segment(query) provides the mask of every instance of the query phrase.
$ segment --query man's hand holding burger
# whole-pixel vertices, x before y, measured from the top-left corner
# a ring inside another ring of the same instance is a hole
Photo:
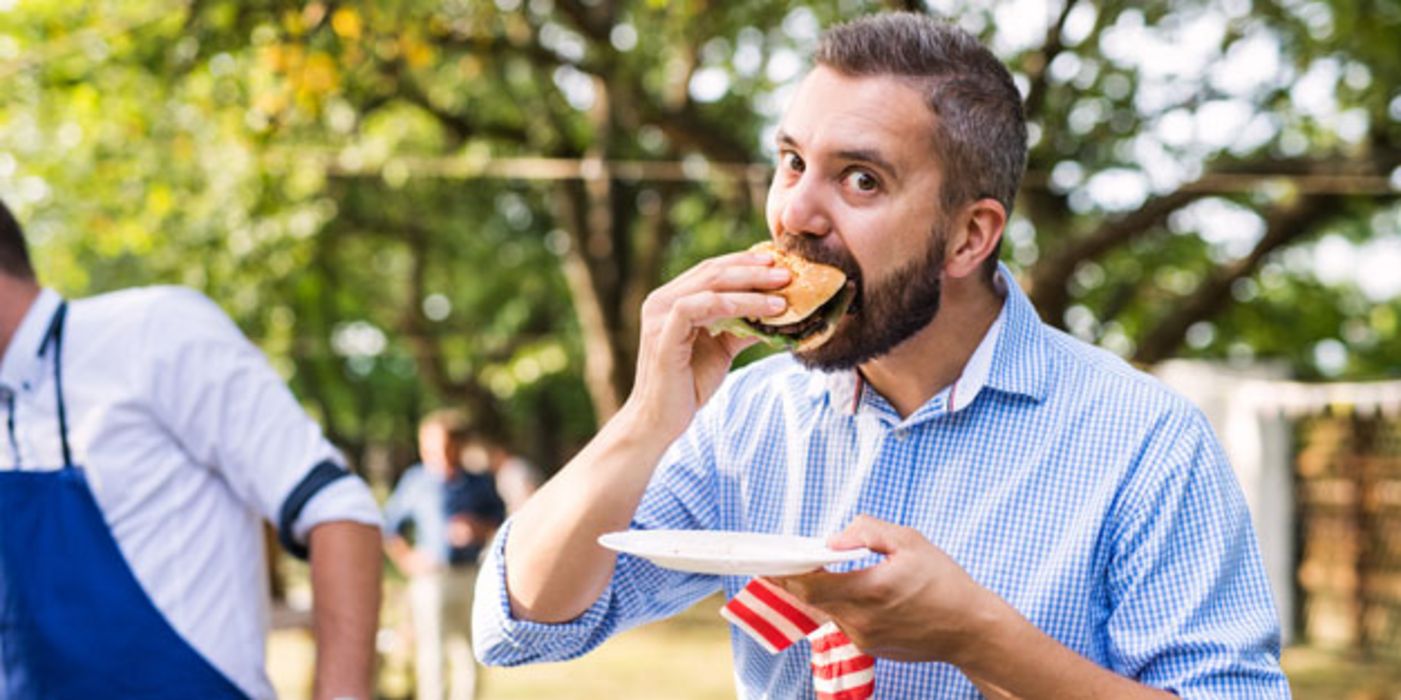
[[[637,374],[629,410],[642,410],[669,440],[679,436],[696,412],[718,387],[738,354],[757,340],[799,352],[815,348],[828,341],[855,296],[855,286],[840,269],[793,255],[766,241],[741,252],[704,261],[650,294],[642,307],[642,326]]]
[[[637,411],[647,416],[647,423],[669,442],[682,433],[696,412],[719,386],[738,353],[756,342],[756,338],[708,331],[711,326],[734,318],[762,318],[781,314],[788,306],[783,296],[773,293],[791,284],[793,275],[787,267],[775,263],[776,255],[770,250],[750,250],[705,260],[651,293],[643,303],[636,380],[625,411]]]

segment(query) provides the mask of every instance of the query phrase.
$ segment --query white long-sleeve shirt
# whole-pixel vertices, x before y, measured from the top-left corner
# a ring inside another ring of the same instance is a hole
[[[89,484],[121,552],[145,591],[179,634],[252,698],[275,697],[265,671],[264,646],[268,623],[268,595],[261,520],[277,523],[284,499],[315,465],[326,460],[345,464],[264,357],[213,302],[193,291],[172,286],[133,289],[70,302],[63,345],[63,387],[74,463],[85,468]],[[63,465],[51,352],[40,358],[38,351],[61,298],[45,289],[26,315],[0,362],[0,415],[0,469],[53,470]],[[292,531],[303,542],[312,526],[344,519],[379,526],[378,509],[364,482],[344,477],[324,488],[305,505]]]

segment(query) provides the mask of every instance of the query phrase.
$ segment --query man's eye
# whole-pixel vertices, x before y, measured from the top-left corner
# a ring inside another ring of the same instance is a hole
[[[781,157],[783,167],[794,172],[803,172],[805,168],[805,164],[801,157],[790,151],[782,154]]]
[[[879,189],[880,184],[876,177],[870,173],[862,170],[853,170],[846,177],[846,181],[847,185],[861,192],[873,192]]]

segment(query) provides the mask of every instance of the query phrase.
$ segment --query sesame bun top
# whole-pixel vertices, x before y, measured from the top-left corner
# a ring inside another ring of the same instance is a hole
[[[787,300],[787,307],[783,313],[760,319],[765,324],[775,326],[795,323],[808,317],[841,290],[846,283],[847,277],[839,268],[811,261],[780,249],[771,241],[765,241],[750,247],[753,252],[767,252],[773,255],[776,263],[788,269],[792,275],[792,279],[788,285],[774,292]]]

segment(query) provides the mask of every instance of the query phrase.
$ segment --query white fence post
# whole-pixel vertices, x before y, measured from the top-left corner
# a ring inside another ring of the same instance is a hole
[[[1203,361],[1171,360],[1158,365],[1153,371],[1161,379],[1201,408],[1219,437],[1240,483],[1249,507],[1280,620],[1284,644],[1290,642],[1294,630],[1295,558],[1296,523],[1295,518],[1291,424],[1280,412],[1263,410],[1258,388],[1286,376],[1284,369],[1277,366],[1256,366],[1240,369]]]

